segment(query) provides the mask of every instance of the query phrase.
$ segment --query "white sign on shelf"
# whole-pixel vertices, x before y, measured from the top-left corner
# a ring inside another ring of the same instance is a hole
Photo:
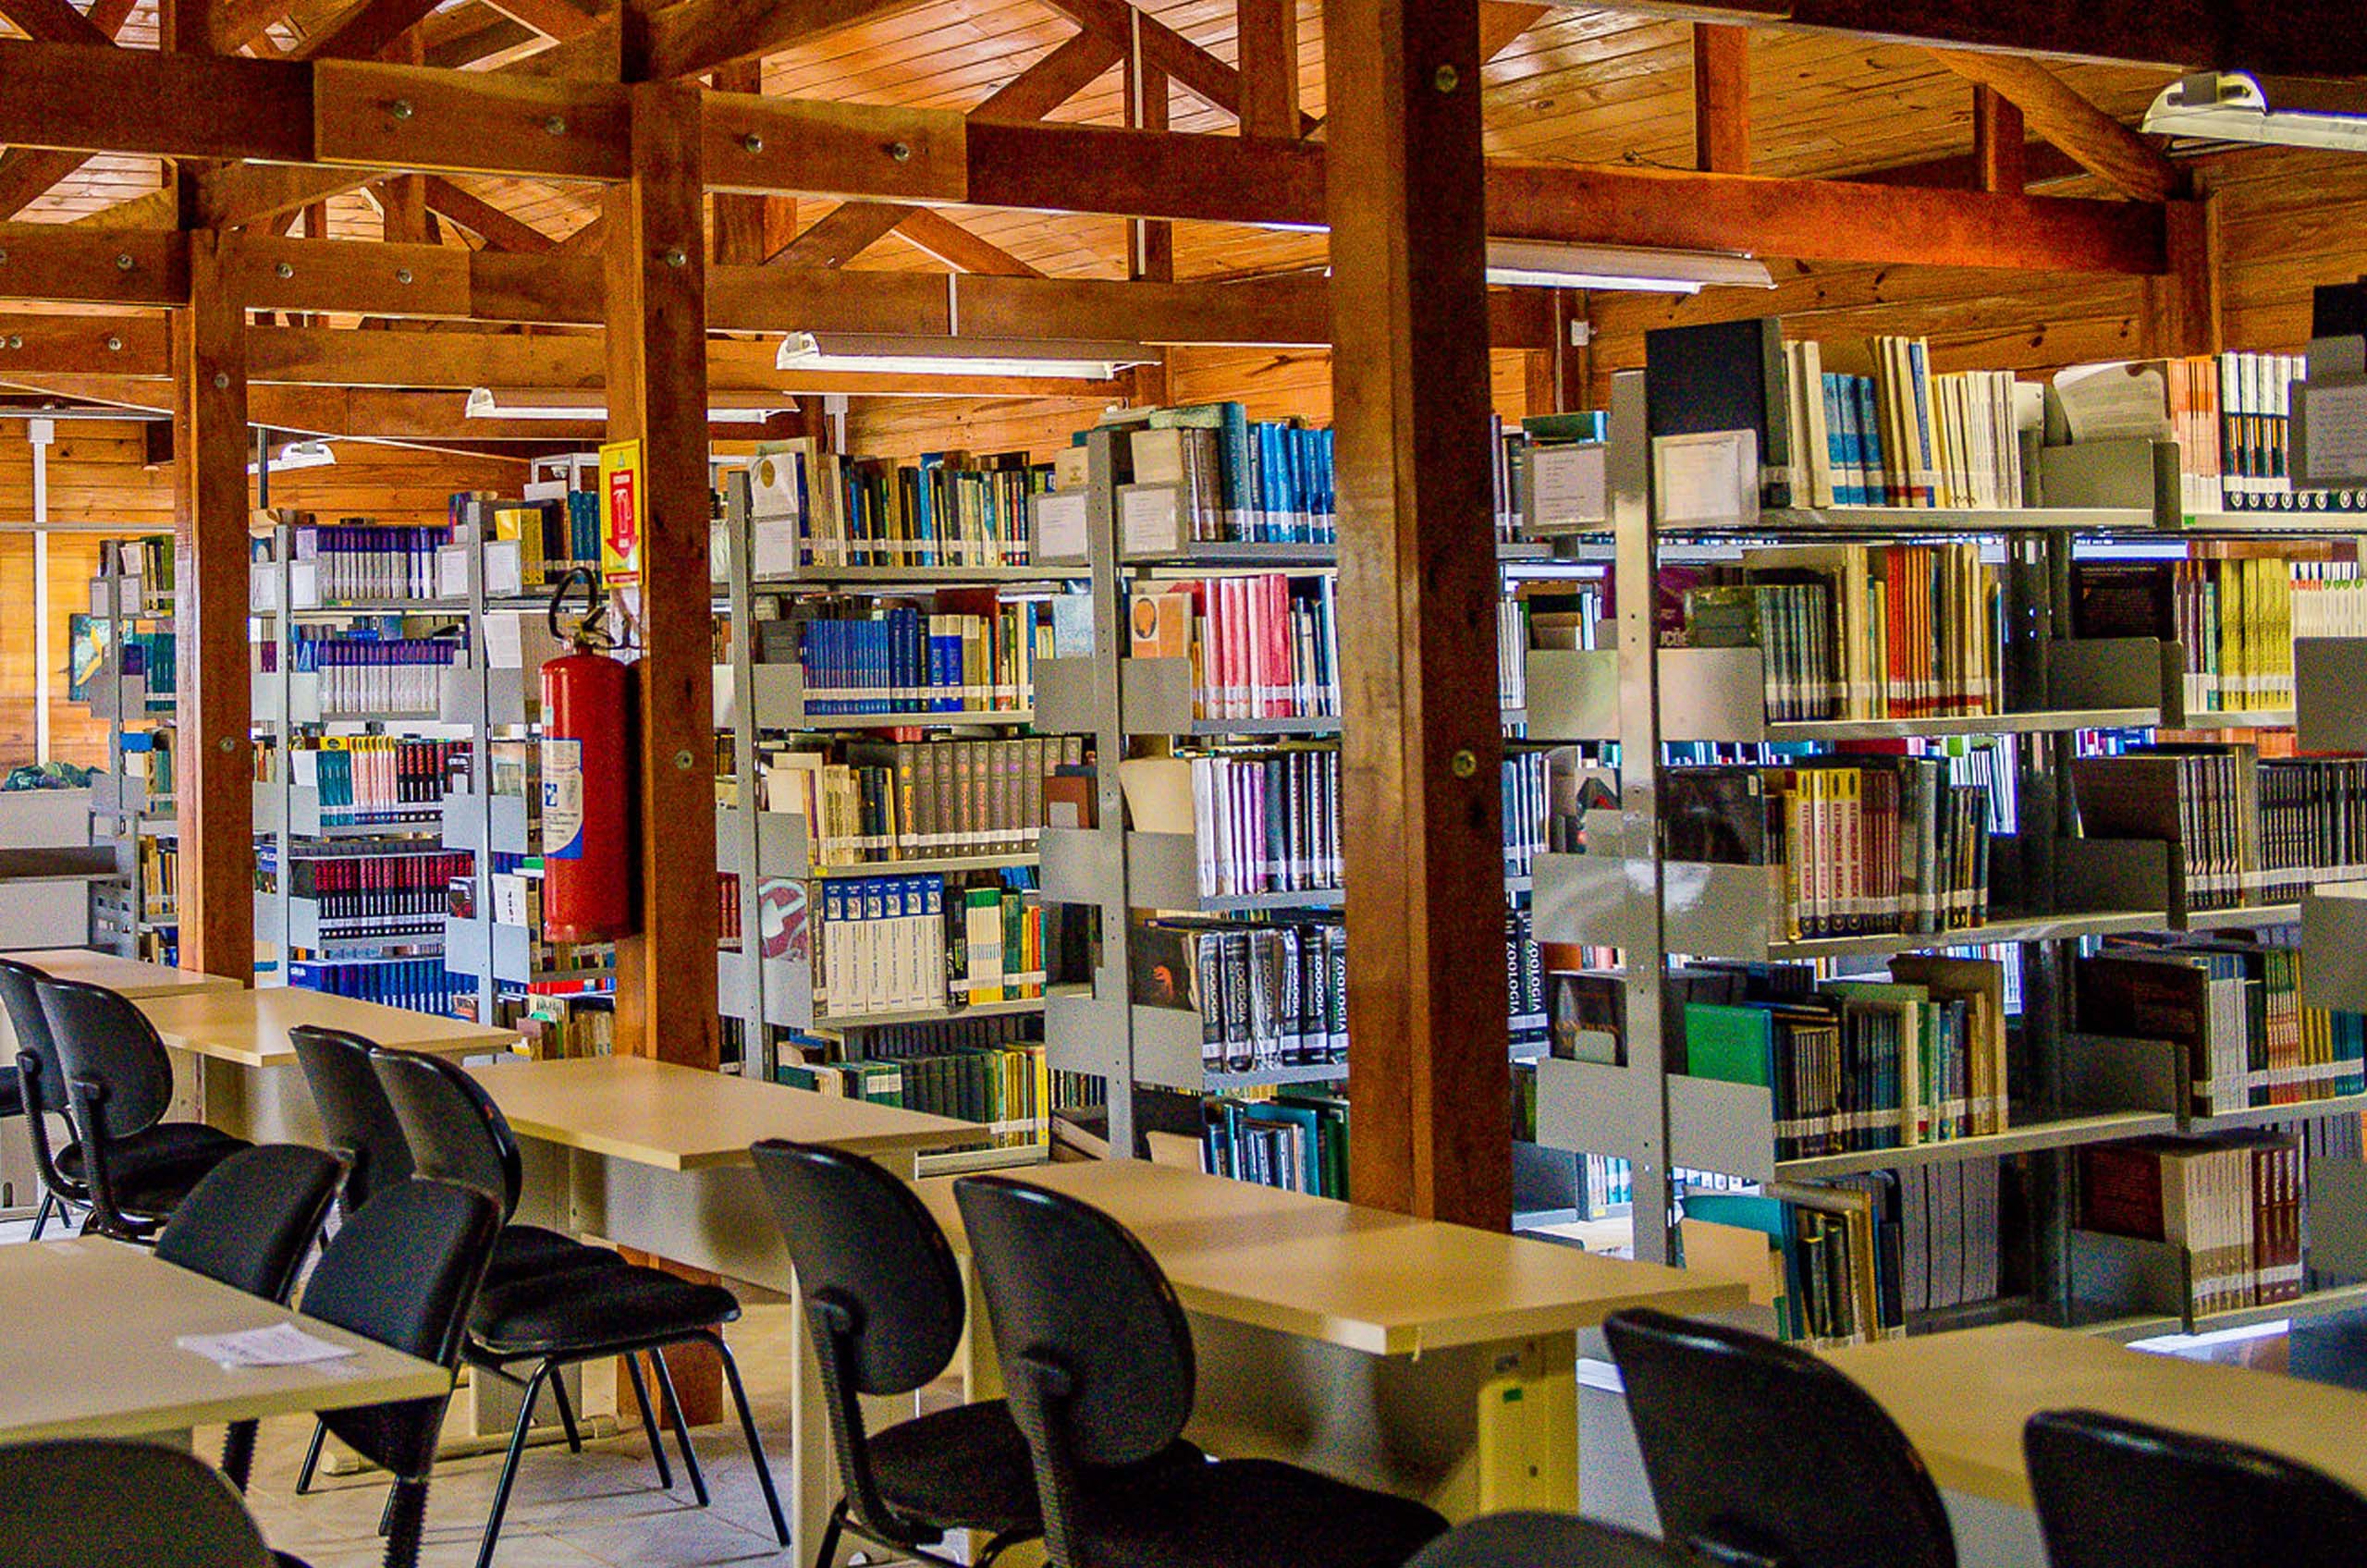
[[[2345,375],[2297,384],[2293,389],[2300,459],[2294,477],[2297,487],[2324,488],[2367,483],[2367,376]]]
[[[1181,537],[1178,512],[1179,490],[1166,485],[1128,485],[1120,489],[1122,552],[1127,556],[1170,554],[1180,548]]]
[[[1655,511],[1658,526],[1669,529],[1753,524],[1760,517],[1760,468],[1756,431],[1735,431],[1653,437]]]
[[[1607,447],[1598,445],[1537,446],[1527,452],[1527,472],[1528,477],[1527,524],[1531,531],[1539,533],[1599,524],[1608,519]]]
[[[1034,557],[1040,561],[1085,560],[1088,554],[1088,496],[1081,491],[1044,493],[1034,497]]]

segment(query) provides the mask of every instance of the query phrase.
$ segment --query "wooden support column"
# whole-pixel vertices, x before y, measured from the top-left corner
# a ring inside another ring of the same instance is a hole
[[[2217,198],[2207,194],[2198,199],[2171,201],[2164,205],[2170,271],[2161,277],[2145,279],[2149,352],[2168,356],[2217,355],[2225,347],[2221,283],[2222,264]]]
[[[714,259],[718,265],[761,265],[768,263],[794,240],[797,227],[797,202],[795,197],[717,193],[714,198]],[[762,92],[762,61],[753,59],[730,63],[712,73],[713,87],[721,92],[757,93]]]
[[[1297,139],[1300,133],[1299,41],[1296,0],[1235,0],[1241,86],[1239,120],[1242,135]]]
[[[1697,168],[1709,172],[1746,174],[1750,170],[1748,30],[1743,25],[1696,23],[1692,32]]]
[[[1990,85],[1979,84],[1974,89],[1974,160],[1979,189],[1990,193],[2024,194],[2028,184],[2028,146],[2024,117],[2021,109]]]
[[[190,303],[172,312],[175,418],[176,576],[182,588],[176,620],[178,679],[177,808],[181,864],[178,902],[181,966],[249,982],[254,972],[252,769],[248,637],[249,443],[243,315],[226,269],[221,235],[202,229],[189,236]]]
[[[1491,528],[1478,18],[1468,0],[1326,0],[1327,55],[1331,62],[1327,208],[1331,226],[1340,541],[1339,607],[1344,697],[1343,771],[1353,1100],[1352,1188],[1358,1203],[1502,1230],[1510,1221],[1507,996],[1501,980],[1503,910],[1495,614],[1498,587]]]
[[[643,547],[637,755],[630,763],[638,783],[640,934],[618,944],[616,1051],[711,1070],[720,1066],[716,953],[719,933],[713,834],[673,830],[713,819],[712,615],[709,570],[705,209],[698,88],[644,81],[630,88],[631,177],[604,194],[608,439],[641,442],[638,502]],[[720,1370],[710,1352],[690,1348],[668,1354],[689,1419],[694,1426],[722,1415]]]

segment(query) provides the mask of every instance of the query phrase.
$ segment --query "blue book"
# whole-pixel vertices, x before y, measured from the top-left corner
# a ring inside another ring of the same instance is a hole
[[[1868,474],[1869,504],[1893,506],[1903,504],[1903,498],[1890,480],[1888,456],[1883,439],[1876,384],[1871,377],[1855,376],[1858,428],[1862,444],[1861,461]]]

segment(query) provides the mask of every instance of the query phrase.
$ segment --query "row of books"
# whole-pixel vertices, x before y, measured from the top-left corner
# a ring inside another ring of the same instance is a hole
[[[1767,714],[1775,719],[1915,718],[1994,712],[1999,692],[2000,591],[1996,569],[1982,560],[1978,544],[1933,545],[1800,545],[1746,550],[1738,568],[1707,571],[1683,595],[1687,643],[1695,646],[1758,646],[1764,655]]]
[[[1024,851],[1033,849],[1043,824],[1043,780],[1058,767],[1082,766],[1083,738],[1030,736],[1007,740],[857,742],[818,750],[784,750],[767,754],[762,774],[764,809],[801,815],[807,825],[811,865],[816,868]]]
[[[1991,824],[1990,802],[1980,786],[1952,782],[1951,760],[1944,756],[1843,756],[1803,758],[1794,766],[1723,766],[1670,767],[1663,775],[1663,840],[1670,860],[1782,867],[1781,899],[1786,931],[1795,939],[1893,933],[1933,933],[1981,925],[1988,917]]]
[[[2001,966],[1984,960],[1903,954],[1891,962],[1888,980],[1816,980],[1805,966],[1781,966],[1741,975],[1735,1000],[1688,1000],[1682,1010],[1686,1075],[1766,1087],[1772,1094],[1776,1158],[1790,1159],[1902,1147],[2007,1131],[2006,1016]],[[1693,995],[1716,994],[1699,985],[1686,987]]]
[[[1883,335],[1860,346],[1802,341],[1784,344],[1792,496],[1796,505],[1969,508],[2018,508],[2025,494],[2021,432],[2040,428],[2040,388],[2019,384],[2011,372],[1932,373],[1927,340]]]
[[[440,956],[405,956],[386,958],[325,961],[290,958],[287,965],[288,986],[435,1014],[448,1014],[455,988],[454,978],[445,969]]]
[[[2292,644],[2305,597],[2314,597],[2320,581],[2335,594],[2355,571],[2355,564],[2249,556],[2168,561],[2079,561],[2073,567],[2074,628],[2080,637],[2156,637],[2181,648],[2184,705],[2192,712],[2290,708],[2294,701]]]
[[[573,490],[543,499],[513,500],[481,492],[458,492],[449,498],[450,537],[459,545],[483,544],[486,557],[483,575],[488,594],[533,592],[581,566],[597,570],[601,564],[600,496],[596,491]]]
[[[1192,663],[1195,717],[1206,719],[1337,717],[1341,712],[1334,576],[1327,574],[1298,578],[1271,574],[1158,584],[1134,590],[1129,604],[1129,655],[1137,658],[1182,658]]]
[[[455,756],[466,756],[467,741],[405,739],[388,736],[321,736],[291,741],[287,757],[294,785],[318,791],[322,820],[327,826],[375,825],[423,819],[440,802]],[[268,771],[272,753],[258,748],[258,766]]]
[[[1196,845],[1196,891],[1205,899],[1334,889],[1341,886],[1340,759],[1337,748],[1294,747],[1263,751],[1226,751],[1179,756],[1127,759],[1119,768],[1132,825],[1139,831],[1192,835]]]
[[[289,866],[291,896],[317,901],[324,920],[358,921],[385,917],[441,915],[447,910],[451,881],[470,878],[474,860],[469,852],[435,851],[422,852],[396,851],[363,854],[306,855],[293,859]]]
[[[143,833],[138,837],[133,886],[141,917],[148,922],[174,920],[178,907],[178,863],[177,842]]]
[[[615,999],[612,994],[574,989],[553,991],[531,988],[522,992],[509,992],[496,997],[494,1024],[520,1031],[532,1060],[564,1060],[612,1056],[615,1043]],[[472,982],[463,981],[454,998],[457,1016],[473,1019],[478,998]]]
[[[1507,426],[1500,416],[1490,413],[1492,502],[1495,537],[1501,543],[1515,543],[1531,535],[1532,525],[1542,525],[1546,533],[1564,532],[1573,522],[1593,522],[1595,507],[1583,503],[1595,497],[1556,494],[1550,479],[1540,485],[1530,477],[1550,461],[1552,448],[1585,446],[1600,447],[1609,441],[1609,415],[1597,410],[1527,416],[1516,428]],[[1531,494],[1537,493],[1541,515],[1530,512]]]
[[[112,660],[102,658],[89,673],[72,684],[72,700],[90,701],[92,684],[107,678],[138,678],[142,681],[151,707],[167,706],[177,692],[177,636],[171,630],[138,631],[117,626],[112,632],[112,645],[103,639],[92,651],[104,655],[111,645],[115,653]]]
[[[441,671],[454,663],[463,649],[450,638],[392,638],[329,633],[323,628],[303,627],[290,646],[294,671],[319,675],[319,702],[322,717],[394,713],[429,717],[439,711]]]
[[[362,519],[345,519],[335,524],[300,523],[292,530],[292,563],[309,568],[317,591],[316,603],[326,606],[356,601],[411,599],[432,600],[438,596],[437,550],[452,542],[449,525],[384,524]]]
[[[811,617],[767,624],[796,641],[793,650],[767,640],[759,644],[766,663],[798,662],[803,668],[808,715],[837,716],[1023,711],[1033,707],[1034,660],[1050,655],[1050,617],[1038,599],[997,603],[989,594],[975,611],[944,607],[969,595],[938,594],[938,611],[895,604],[855,617]]]
[[[1267,1069],[1345,1063],[1347,1054],[1345,924],[1338,917],[1306,914],[1252,921],[1166,916],[1137,921],[1129,933],[1130,988],[1136,1004],[1194,1011],[1201,1020],[1203,1065],[1209,1073],[1240,1073]]]
[[[1553,847],[1551,840],[1552,764],[1549,753],[1532,751],[1507,753],[1502,764],[1502,815],[1504,873],[1509,878],[1532,875],[1536,857]]]
[[[869,1055],[840,1060],[781,1062],[777,1079],[795,1087],[978,1123],[989,1146],[1018,1147],[1044,1144],[1048,1138],[1048,1096],[1041,1044],[975,1047],[887,1057]]]
[[[152,612],[169,613],[176,584],[176,545],[172,534],[159,534],[111,542],[106,547],[112,554],[113,570],[134,591],[128,593],[122,606],[126,613]],[[103,558],[101,571],[107,570],[108,563]]]
[[[2129,748],[2116,755],[2077,758],[2070,768],[2083,833],[2090,838],[2154,839],[2170,844],[2171,902],[2182,910],[2230,909],[2296,899],[2313,883],[2355,876],[2367,866],[2367,768],[2356,760],[2331,758],[2262,758],[2250,744],[2189,742]]]
[[[1896,1194],[1851,1185],[1769,1182],[1758,1192],[1686,1190],[1683,1201],[1683,1245],[1688,1265],[1734,1268],[1773,1299],[1778,1333],[1787,1339],[1830,1347],[1889,1338],[1903,1329],[1900,1227],[1884,1202]]]
[[[794,524],[798,565],[895,568],[1027,564],[1034,555],[1029,497],[1051,488],[1052,465],[1032,462],[1024,451],[976,456],[960,452],[924,454],[914,463],[831,453],[813,437],[759,446],[758,523]],[[771,567],[760,550],[759,571]]]
[[[916,875],[832,880],[821,887],[822,928],[814,985],[816,1009],[833,1019],[933,1010],[1041,997],[1044,985],[1042,913],[1030,878],[1015,871],[999,876]]]
[[[115,760],[116,769],[125,787],[127,800],[135,793],[144,795],[153,806],[156,802],[169,802],[175,790],[174,743],[175,727],[166,723],[146,730],[127,731],[122,734]]]
[[[1350,1197],[1348,1162],[1349,1105],[1343,1097],[1280,1092],[1269,1097],[1218,1096],[1207,1101],[1207,1122],[1202,1144],[1202,1169],[1208,1173],[1276,1188],[1345,1201]]]
[[[2184,1051],[2192,1086],[2191,1113],[2204,1117],[2265,1106],[2298,1105],[2367,1092],[2367,1018],[2307,1005],[2300,999],[2304,955],[2299,948],[2241,940],[2187,938],[2166,943],[2121,940],[2079,961],[2076,968],[2078,1027],[2091,1034],[2167,1041]]]
[[[1133,482],[1177,486],[1187,539],[1196,543],[1333,543],[1337,533],[1332,432],[1296,421],[1252,421],[1238,402],[1147,410],[1113,410],[1103,423],[1125,426]],[[1086,435],[1080,432],[1073,439],[1082,447]]]
[[[2260,1131],[2202,1138],[2166,1136],[2083,1146],[2079,1158],[2079,1186],[2077,1223],[2082,1230],[2166,1244],[2185,1253],[2189,1310],[2198,1316],[2294,1300],[2302,1294],[2306,1160],[2295,1138],[2275,1131]]]

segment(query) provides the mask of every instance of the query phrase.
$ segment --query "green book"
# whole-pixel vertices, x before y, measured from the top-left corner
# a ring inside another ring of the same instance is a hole
[[[1687,1004],[1684,1012],[1687,1075],[1723,1082],[1772,1087],[1773,1083],[1774,1016],[1762,1007],[1701,1003]]]

